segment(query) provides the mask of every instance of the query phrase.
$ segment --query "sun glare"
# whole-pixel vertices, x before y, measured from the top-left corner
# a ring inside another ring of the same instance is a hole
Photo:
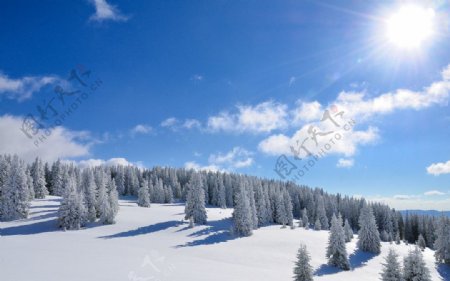
[[[419,47],[421,44],[433,34],[433,25],[434,11],[431,9],[425,9],[421,7],[413,5],[403,6],[387,20],[387,36],[390,42],[399,47],[405,49],[410,49]]]

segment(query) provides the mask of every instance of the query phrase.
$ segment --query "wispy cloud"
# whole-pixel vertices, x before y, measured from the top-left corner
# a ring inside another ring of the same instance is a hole
[[[178,119],[174,117],[170,117],[161,122],[160,126],[166,128],[170,129],[175,132],[180,130],[181,129],[197,129],[202,130],[202,127],[201,122],[195,119],[187,119],[183,121]]]
[[[228,112],[222,112],[215,116],[209,117],[207,124],[208,129],[213,132],[218,132],[218,131],[242,133],[244,132],[259,133],[268,133],[275,130],[285,128],[288,126],[287,117],[287,105],[282,104],[271,101],[267,101],[256,105],[257,106],[243,105],[237,105],[237,112],[230,113]]]
[[[127,158],[118,157],[116,158],[111,158],[107,160],[99,159],[89,159],[77,161],[71,161],[75,164],[82,168],[101,166],[119,166],[117,165],[126,166],[132,166],[143,167],[142,162],[131,162],[126,159]]]
[[[449,174],[450,172],[450,160],[444,163],[434,163],[427,167],[426,169],[428,173],[437,176],[443,174]]]
[[[446,195],[446,193],[436,190],[431,190],[424,192],[424,195],[427,196],[439,196]]]
[[[201,165],[194,161],[186,162],[185,167],[189,169],[201,170],[218,171],[233,171],[237,169],[248,167],[254,164],[254,160],[252,157],[253,153],[241,147],[235,147],[229,151],[225,153],[220,152],[215,154],[211,154],[208,159],[208,165]]]
[[[340,158],[337,163],[336,166],[340,168],[348,168],[353,167],[354,163],[354,159],[348,159]]]
[[[191,76],[190,80],[196,82],[200,82],[204,80],[204,76],[199,74],[195,74]]]
[[[3,96],[10,99],[14,99],[19,101],[23,101],[32,97],[33,94],[40,91],[44,86],[50,85],[56,83],[61,80],[56,76],[27,76],[19,78],[12,78],[4,74],[0,73],[0,97]]]
[[[0,132],[4,132],[0,139],[0,154],[8,153],[9,154],[17,154],[26,161],[31,161],[38,156],[47,161],[53,161],[59,159],[80,157],[89,155],[90,148],[96,141],[91,137],[89,132],[83,131],[73,131],[63,127],[55,127],[49,136],[45,136],[45,141],[36,146],[33,143],[20,129],[24,120],[19,116],[4,115],[0,117]]]
[[[440,196],[439,199],[434,199],[434,200],[417,195],[397,195],[390,197],[377,195],[379,196],[364,196],[368,201],[377,202],[381,202],[389,205],[389,206],[398,210],[409,210],[414,209],[431,210],[446,211],[450,210],[450,196]]]
[[[138,124],[130,130],[131,136],[136,136],[138,134],[147,134],[151,133],[153,129],[152,128],[151,126],[143,124]]]
[[[116,6],[110,4],[105,0],[90,0],[90,2],[94,5],[95,9],[95,14],[90,17],[90,20],[94,21],[101,22],[108,20],[115,21],[127,21],[128,17],[124,15],[120,12]]]

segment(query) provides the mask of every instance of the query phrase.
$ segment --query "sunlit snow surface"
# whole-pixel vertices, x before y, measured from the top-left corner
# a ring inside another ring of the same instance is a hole
[[[271,281],[292,280],[292,272],[297,249],[300,243],[305,243],[312,257],[312,265],[316,271],[315,280],[378,280],[382,262],[390,246],[394,247],[401,256],[405,255],[410,247],[403,244],[399,246],[383,243],[381,256],[374,256],[355,251],[355,239],[346,245],[353,271],[345,272],[336,270],[326,265],[325,250],[329,232],[299,229],[282,229],[278,226],[265,227],[255,231],[253,237],[243,238],[235,238],[229,234],[232,209],[208,208],[208,226],[200,226],[190,229],[186,223],[182,223],[184,204],[152,204],[151,208],[142,208],[137,206],[133,198],[125,198],[120,201],[121,208],[115,225],[105,225],[93,224],[79,231],[62,231],[56,228],[56,218],[59,202],[59,197],[49,197],[45,199],[33,201],[30,218],[20,221],[1,223],[0,252],[0,280],[11,281],[37,281],[122,280],[144,281],[149,280],[197,281],[246,280]],[[433,280],[450,280],[449,266],[435,266],[432,250],[427,249],[424,253],[427,264],[431,271]]]

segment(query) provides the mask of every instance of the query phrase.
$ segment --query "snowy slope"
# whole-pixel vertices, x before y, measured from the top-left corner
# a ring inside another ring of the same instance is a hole
[[[265,227],[255,231],[253,236],[246,238],[236,238],[229,235],[231,210],[224,210],[217,208],[208,208],[209,225],[189,229],[186,223],[181,224],[184,208],[183,204],[154,204],[148,209],[137,206],[132,198],[120,200],[121,207],[117,219],[117,224],[104,226],[93,224],[82,230],[62,232],[56,228],[56,214],[60,198],[50,196],[45,199],[33,201],[30,218],[20,221],[2,223],[0,242],[0,281],[20,281],[117,280],[133,280],[137,281],[152,280],[214,280],[218,281],[225,280],[292,280],[293,265],[298,247],[301,242],[305,243],[312,257],[312,264],[316,271],[315,280],[378,280],[382,262],[390,246],[394,247],[401,256],[406,254],[410,246],[383,243],[381,255],[374,257],[363,253],[355,252],[355,239],[347,245],[353,270],[346,272],[338,271],[326,265],[325,252],[329,232],[299,229],[282,229],[278,226]],[[431,271],[433,280],[450,280],[450,269],[446,266],[435,267],[432,250],[427,249],[423,254]]]

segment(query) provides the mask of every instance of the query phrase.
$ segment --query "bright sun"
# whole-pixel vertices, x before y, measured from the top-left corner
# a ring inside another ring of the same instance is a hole
[[[434,11],[431,9],[426,9],[413,5],[409,5],[402,7],[387,20],[387,35],[390,42],[403,49],[410,49],[419,47],[423,41],[430,37],[433,33],[433,27]]]

